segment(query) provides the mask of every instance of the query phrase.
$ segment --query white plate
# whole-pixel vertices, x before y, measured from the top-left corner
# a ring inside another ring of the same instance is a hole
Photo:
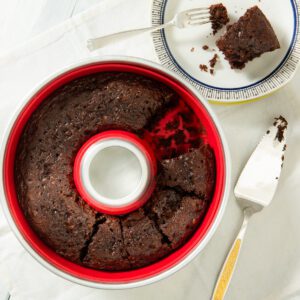
[[[152,15],[152,25],[158,25],[169,21],[176,13],[187,9],[199,7],[208,7],[212,4],[221,2],[227,7],[231,23],[236,21],[250,7],[258,5],[270,21],[277,35],[281,45],[281,49],[265,54],[246,65],[244,70],[232,70],[222,54],[215,45],[216,39],[225,31],[225,27],[215,36],[211,35],[211,28],[210,24],[185,29],[169,28],[153,33],[153,39],[156,52],[161,63],[165,66],[179,74],[201,91],[204,97],[212,101],[229,103],[253,100],[266,96],[286,84],[294,76],[300,57],[299,14],[300,16],[299,0],[247,0],[239,1],[227,0],[221,1],[201,0],[153,0]],[[207,64],[216,52],[221,59],[215,69],[215,75],[200,71],[199,64]],[[207,45],[217,52],[202,50],[202,45]]]

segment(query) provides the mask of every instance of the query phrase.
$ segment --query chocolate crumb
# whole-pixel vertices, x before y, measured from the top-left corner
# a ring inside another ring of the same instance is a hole
[[[189,123],[191,122],[191,119],[189,114],[187,113],[181,113],[178,115],[182,118],[184,122]]]
[[[280,142],[282,142],[284,138],[284,133],[287,128],[288,124],[288,123],[285,118],[284,118],[281,116],[277,117],[279,118],[275,118],[274,126],[278,129],[276,134],[275,141],[276,139]]]
[[[155,129],[154,132],[154,133],[158,134],[156,133],[159,133],[159,129]]]
[[[199,66],[200,70],[204,72],[208,72],[208,66],[204,64],[200,64]]]
[[[214,69],[210,69],[210,74],[213,75],[214,75]]]
[[[177,129],[180,123],[178,119],[174,120],[170,122],[169,121],[166,125],[166,129],[169,130]]]
[[[209,9],[210,9],[210,18],[212,25],[213,33],[214,35],[225,25],[229,22],[229,18],[228,16],[226,7],[222,4],[221,3],[219,4],[211,5]]]
[[[201,48],[204,50],[208,50],[209,48],[209,46],[207,45],[205,45]]]
[[[178,130],[175,135],[174,138],[176,145],[179,145],[184,143],[185,141],[185,135],[183,131],[184,130]]]
[[[195,51],[195,48],[193,46],[190,51],[193,52]]]
[[[164,146],[165,147],[170,147],[172,142],[172,137],[168,137],[170,138],[159,138],[160,145]]]
[[[266,134],[270,134],[270,130],[269,129],[266,133]]]
[[[191,142],[191,146],[194,148],[199,148],[201,143],[201,140],[199,139],[195,139],[197,140],[194,140]]]
[[[283,151],[286,151],[287,147],[287,144],[285,144],[283,148]]]
[[[216,64],[219,57],[216,53],[211,60],[209,62],[211,68],[214,68]]]

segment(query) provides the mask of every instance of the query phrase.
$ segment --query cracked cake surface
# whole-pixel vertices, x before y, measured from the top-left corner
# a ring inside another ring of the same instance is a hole
[[[133,212],[127,216],[122,220],[123,234],[124,242],[125,246],[128,256],[130,262],[137,267],[141,267],[147,265],[152,262],[156,261],[166,255],[167,252],[169,252],[169,248],[168,244],[164,242],[163,237],[153,221],[145,214],[142,208],[137,211]]]
[[[31,116],[22,133],[17,150],[15,161],[15,181],[18,200],[28,223],[43,242],[60,255],[71,261],[91,268],[110,271],[119,271],[140,268],[161,259],[182,245],[200,224],[212,196],[213,176],[215,167],[212,161],[212,150],[207,146],[196,149],[171,160],[162,162],[162,177],[160,174],[155,193],[143,208],[123,216],[112,216],[103,214],[90,207],[81,197],[75,187],[73,180],[73,166],[76,153],[89,138],[100,132],[111,129],[120,129],[129,131],[139,135],[145,129],[153,127],[151,122],[169,106],[177,101],[178,95],[163,84],[139,75],[118,72],[90,75],[73,81],[58,89],[46,99],[42,103]],[[187,167],[192,169],[195,175],[190,183],[183,180],[179,192],[173,178],[164,177],[167,173],[176,170],[179,180],[183,179],[186,166],[183,161],[194,162]],[[198,165],[195,161],[200,158]],[[197,180],[205,182],[201,184]]]
[[[97,269],[104,269],[113,271],[130,269],[131,267],[124,244],[122,233],[122,229],[119,218],[112,216],[105,215],[107,216],[102,216],[102,221],[100,220],[97,230],[90,243],[86,254],[83,260],[85,265]]]
[[[191,193],[201,197],[206,200],[210,199],[214,187],[215,177],[215,161],[212,149],[207,145],[202,145],[200,148],[191,150],[187,153],[171,159],[166,159],[161,162],[162,170],[159,181],[161,185],[179,189],[184,192]]]
[[[154,217],[161,231],[166,238],[171,247],[174,249],[183,244],[186,240],[194,231],[198,226],[200,221],[203,217],[207,207],[207,202],[195,196],[183,196],[174,190],[169,189],[165,189],[156,192],[146,205]]]

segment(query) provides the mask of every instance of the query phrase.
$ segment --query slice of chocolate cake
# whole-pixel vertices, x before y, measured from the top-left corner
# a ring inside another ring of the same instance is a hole
[[[154,223],[149,217],[145,215],[143,209],[138,210],[126,216],[122,221],[123,235],[125,247],[127,252],[130,263],[136,268],[145,266],[161,258],[170,252],[168,244],[164,242],[163,236],[156,227]]]
[[[148,206],[148,211],[154,215],[153,217],[160,228],[161,232],[167,237],[172,248],[174,249],[183,244],[191,235],[198,226],[206,211],[207,206],[207,202],[196,197],[182,196],[174,190],[167,190],[157,191],[154,196],[150,200]]]
[[[95,235],[92,237],[92,241],[88,246],[86,256],[84,252],[82,255],[85,255],[84,261],[83,261],[86,266],[97,269],[101,269],[113,271],[130,269],[131,266],[127,257],[127,254],[125,250],[122,234],[120,222],[119,218],[111,216],[106,215],[101,217],[98,221]]]
[[[198,149],[194,149],[187,153],[175,158],[162,161],[162,174],[160,180],[161,185],[179,189],[185,192],[194,194],[206,200],[210,200],[212,196],[212,192],[214,187],[215,177],[215,161],[213,152],[209,145],[204,145]]]
[[[232,69],[243,69],[246,63],[260,56],[264,53],[273,51],[280,48],[280,45],[276,35],[269,21],[260,9],[256,6],[255,6],[247,10],[247,12],[237,22],[229,27],[227,31],[217,42],[218,48],[224,53],[225,57],[229,62]]]
[[[214,35],[225,25],[229,22],[229,19],[226,7],[221,3],[219,4],[211,5],[209,9],[210,9],[210,18],[212,25],[213,33]]]

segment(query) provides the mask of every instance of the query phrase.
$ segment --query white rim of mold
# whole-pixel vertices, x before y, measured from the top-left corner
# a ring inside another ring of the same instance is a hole
[[[8,125],[3,138],[0,151],[0,165],[1,169],[0,176],[0,182],[3,183],[3,162],[5,155],[7,142],[14,124],[20,114],[26,105],[38,91],[50,82],[59,76],[73,69],[87,65],[98,63],[129,63],[140,66],[149,67],[153,69],[164,73],[180,83],[188,89],[191,93],[197,97],[213,120],[222,142],[225,161],[225,179],[223,195],[219,209],[214,221],[206,233],[202,240],[184,259],[174,266],[152,277],[137,281],[126,283],[103,283],[85,280],[69,274],[57,268],[42,257],[34,250],[20,232],[11,215],[6,199],[6,195],[3,184],[0,184],[0,202],[7,220],[13,232],[22,245],[32,256],[36,260],[53,273],[72,282],[88,287],[112,290],[117,290],[134,288],[143,286],[157,282],[170,276],[189,264],[205,247],[213,236],[221,221],[227,205],[231,188],[231,161],[229,149],[222,127],[215,114],[208,103],[199,92],[199,91],[187,82],[183,80],[180,76],[158,64],[144,59],[125,56],[108,56],[103,58],[95,57],[80,61],[56,72],[44,80],[33,89],[27,96],[16,111]]]

